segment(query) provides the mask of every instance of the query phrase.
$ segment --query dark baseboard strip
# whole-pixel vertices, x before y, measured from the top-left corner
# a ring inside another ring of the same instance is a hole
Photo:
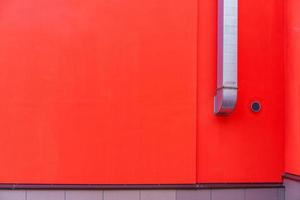
[[[104,190],[141,190],[139,189],[148,190],[156,189],[159,190],[178,189],[189,190],[212,189],[230,189],[253,188],[282,188],[284,187],[282,183],[240,183],[242,184],[236,183],[219,183],[215,184],[177,184],[151,184],[147,185],[139,184],[134,185],[132,184],[127,185],[127,184],[121,185],[123,184],[116,185],[114,184],[110,185],[106,185],[100,184],[102,185],[92,184],[0,184],[0,189],[21,190],[21,189],[44,190],[91,190],[95,189]]]
[[[300,175],[291,174],[289,173],[285,173],[283,176],[284,179],[287,179],[295,181],[300,182]]]
[[[195,184],[197,185],[197,189],[236,189],[253,188],[282,188],[284,187],[282,183],[216,183],[214,184]]]

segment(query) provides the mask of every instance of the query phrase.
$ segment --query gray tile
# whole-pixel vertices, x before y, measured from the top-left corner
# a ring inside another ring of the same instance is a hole
[[[140,200],[140,191],[138,190],[127,190],[129,191],[121,190],[106,190],[108,191],[104,191],[104,200]]]
[[[278,192],[277,188],[271,188],[269,189],[246,189],[245,192],[245,200],[278,200]]]
[[[244,200],[245,192],[245,190],[243,189],[214,189],[216,190],[212,190],[212,196],[211,200]]]
[[[141,200],[176,200],[176,191],[174,190],[142,190],[141,193]]]
[[[278,191],[278,200],[285,200],[285,189],[283,188],[279,188]]]
[[[24,190],[0,190],[0,200],[25,200],[26,196],[26,191]]]
[[[66,193],[66,200],[102,200],[103,196],[103,191],[91,190],[67,190]]]
[[[65,191],[61,190],[28,190],[27,193],[27,200],[65,200]]]
[[[295,181],[290,180],[286,180],[284,181],[285,189],[285,200],[300,200],[300,183]]]
[[[177,190],[176,195],[176,200],[210,200],[211,198],[211,191],[209,190]]]

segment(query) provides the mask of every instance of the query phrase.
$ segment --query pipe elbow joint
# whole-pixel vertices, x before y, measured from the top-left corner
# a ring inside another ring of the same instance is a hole
[[[224,115],[229,114],[233,112],[236,106],[237,98],[237,88],[226,88],[224,87],[217,89],[216,97],[215,95],[214,100],[214,113],[218,115]]]

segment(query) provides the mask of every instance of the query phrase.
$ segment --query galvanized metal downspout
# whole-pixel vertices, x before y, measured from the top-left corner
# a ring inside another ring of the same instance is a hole
[[[218,0],[218,45],[217,78],[217,89],[216,94],[214,100],[214,114],[228,114],[232,112],[235,108],[237,100],[238,83],[237,78],[238,66],[237,62],[238,54],[238,0]]]

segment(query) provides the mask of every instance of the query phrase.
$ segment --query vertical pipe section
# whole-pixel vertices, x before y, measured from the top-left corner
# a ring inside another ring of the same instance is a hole
[[[238,41],[238,0],[218,0],[218,45],[217,78],[217,88],[216,95],[214,99],[214,114],[227,114],[231,113],[234,109],[236,105],[237,97],[237,90],[238,86],[237,79],[237,53]]]

